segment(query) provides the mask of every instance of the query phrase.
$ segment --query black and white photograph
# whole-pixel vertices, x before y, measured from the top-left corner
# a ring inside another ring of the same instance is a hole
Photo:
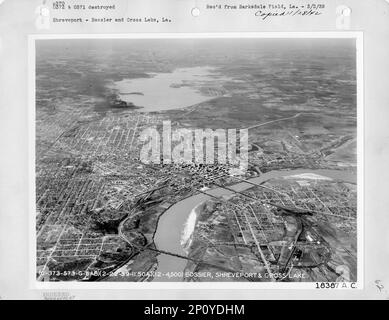
[[[301,301],[315,310],[352,318],[353,302],[367,311],[377,307],[360,304],[362,300],[389,300],[389,196],[389,136],[388,132],[389,106],[389,0],[328,0],[316,2],[299,0],[0,0],[0,302],[7,301],[13,312],[33,309],[17,307],[12,300],[38,300],[38,316],[74,313],[72,300],[97,300],[96,307],[86,301],[87,318],[123,310],[131,318],[230,318],[266,317],[266,313],[290,317]],[[330,299],[324,308],[315,303]]]
[[[360,113],[358,103],[358,50],[356,37],[293,37],[280,35],[272,37],[217,37],[176,35],[164,37],[82,37],[36,38],[34,42],[35,210],[35,278],[37,282],[81,282],[128,283],[133,282],[242,283],[246,285],[277,285],[309,283],[357,283],[362,277],[360,237],[362,216],[360,209]]]

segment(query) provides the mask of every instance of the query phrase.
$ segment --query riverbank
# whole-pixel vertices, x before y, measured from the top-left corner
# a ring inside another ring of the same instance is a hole
[[[167,251],[185,256],[188,255],[181,243],[182,239],[182,232],[193,209],[201,203],[211,199],[211,196],[203,194],[199,194],[189,197],[173,205],[160,216],[154,238],[154,243],[158,249]],[[293,175],[312,174],[352,183],[356,183],[356,176],[348,171],[340,170],[328,170],[324,169],[312,170],[297,169],[293,170],[280,170],[267,172],[258,177],[248,179],[250,183],[260,184],[270,179]],[[157,272],[161,272],[162,275],[168,272],[182,272],[185,268],[187,261],[183,259],[177,258],[162,254],[158,255],[158,263]],[[207,190],[206,192],[211,195],[216,197],[232,195],[235,192],[221,188]],[[253,187],[253,185],[245,182],[242,182],[228,187],[232,190],[237,191],[243,191]],[[162,277],[152,281],[182,281],[183,279],[179,277],[172,278]]]

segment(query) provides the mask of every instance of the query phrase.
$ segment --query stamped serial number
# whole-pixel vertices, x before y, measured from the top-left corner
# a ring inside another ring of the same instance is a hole
[[[357,289],[357,284],[354,282],[316,282],[315,284],[315,288],[318,289]]]

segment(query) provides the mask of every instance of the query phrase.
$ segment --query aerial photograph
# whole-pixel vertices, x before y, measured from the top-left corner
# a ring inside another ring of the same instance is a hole
[[[346,38],[195,38],[116,39],[35,39],[35,198],[36,266],[36,280],[40,282],[291,282],[357,282],[357,217],[363,213],[357,211],[357,96],[356,39]]]

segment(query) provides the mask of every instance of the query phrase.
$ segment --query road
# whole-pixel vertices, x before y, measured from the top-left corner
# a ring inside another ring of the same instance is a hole
[[[247,130],[262,126],[272,123],[296,118],[302,114],[303,113],[298,113],[293,116],[279,119],[274,120],[259,124],[251,126],[246,128]]]

